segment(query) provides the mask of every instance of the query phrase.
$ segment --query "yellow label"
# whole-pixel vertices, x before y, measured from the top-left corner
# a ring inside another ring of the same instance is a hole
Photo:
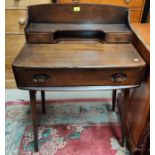
[[[74,9],[74,12],[80,12],[80,7],[74,7],[73,11]]]

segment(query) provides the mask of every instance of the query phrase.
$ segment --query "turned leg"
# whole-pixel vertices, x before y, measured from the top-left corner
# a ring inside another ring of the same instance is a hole
[[[34,137],[35,151],[36,152],[38,152],[38,141],[37,126],[37,116],[36,101],[36,91],[30,91],[32,90],[29,91],[31,104],[32,112],[32,121],[33,127]]]
[[[112,95],[112,111],[115,111],[116,98],[116,90],[113,90]]]
[[[45,106],[45,91],[41,91],[41,95],[42,107],[42,113],[45,114],[46,113]]]

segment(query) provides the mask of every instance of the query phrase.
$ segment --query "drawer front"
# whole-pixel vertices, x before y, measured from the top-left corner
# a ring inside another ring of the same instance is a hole
[[[27,13],[26,10],[22,9],[24,10],[7,9],[6,12],[6,33],[22,34],[24,34],[24,30],[26,22],[27,17]]]
[[[145,0],[58,0],[59,3],[72,3],[76,1],[78,1],[80,3],[91,3],[104,4],[115,5],[119,6],[132,7],[142,7],[143,5],[143,1]]]
[[[53,39],[53,35],[50,33],[30,33],[26,34],[26,39],[28,43],[52,43]]]
[[[115,85],[113,86],[122,85],[135,85],[140,83],[142,77],[143,71],[144,70],[140,68],[138,69],[58,69],[52,70],[48,69],[36,70],[20,69],[14,68],[14,72],[18,88],[19,87],[40,87],[61,86],[98,86]]]
[[[6,55],[4,56],[9,57],[10,57],[10,56],[15,58],[20,51],[23,46],[24,46],[25,40],[25,35],[18,35],[10,34],[6,34],[5,38],[6,46],[5,44],[6,48]]]
[[[6,69],[11,69],[11,65],[13,61],[17,55],[20,51],[23,46],[24,46],[25,40],[25,36],[23,35],[6,35],[6,52],[5,56],[6,62],[5,61],[6,65]]]
[[[136,23],[141,21],[142,9],[131,9],[130,12],[130,22],[135,23]]]
[[[5,1],[6,7],[22,7],[26,8],[28,5],[41,4],[51,3],[51,0],[7,0]]]
[[[105,40],[106,42],[113,43],[127,43],[131,42],[132,36],[132,34],[130,33],[107,33]]]
[[[15,58],[20,51],[23,46],[25,42],[25,36],[23,35],[6,35],[6,45],[5,50],[6,48],[5,53],[6,51],[5,56],[5,76],[6,88],[12,88],[16,86],[15,83],[14,77],[12,69],[12,63]]]

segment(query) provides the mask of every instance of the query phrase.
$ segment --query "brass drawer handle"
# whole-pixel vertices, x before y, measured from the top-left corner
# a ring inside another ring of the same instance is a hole
[[[122,82],[126,80],[127,79],[127,75],[123,73],[114,73],[116,74],[112,74],[111,79],[112,81],[117,82]]]
[[[125,3],[130,3],[131,0],[124,0]]]
[[[74,4],[75,3],[79,3],[79,0],[72,0]]]
[[[20,25],[24,25],[25,23],[25,19],[23,18],[19,18],[18,22]]]
[[[33,81],[36,83],[43,83],[47,82],[50,77],[48,75],[44,74],[38,74],[33,76]]]

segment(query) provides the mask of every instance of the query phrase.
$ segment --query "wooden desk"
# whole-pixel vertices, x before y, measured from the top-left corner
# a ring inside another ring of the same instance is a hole
[[[101,5],[75,4],[50,4],[44,5],[29,6],[28,11],[28,21],[25,29],[26,43],[19,54],[13,62],[13,69],[17,85],[18,88],[22,89],[29,90],[32,109],[32,116],[35,144],[35,151],[38,151],[37,126],[36,99],[36,91],[41,91],[43,109],[43,113],[45,113],[45,100],[44,91],[49,90],[57,90],[61,91],[76,90],[76,91],[83,90],[105,90],[109,89],[113,90],[113,111],[115,106],[116,94],[116,89],[127,89],[139,86],[143,77],[145,68],[145,63],[142,57],[138,53],[131,43],[132,34],[128,22],[127,24],[128,16],[128,12],[127,8],[113,6]]]
[[[35,150],[38,151],[37,136],[37,123],[36,104],[36,100],[35,95],[36,91],[42,91],[43,112],[45,112],[45,105],[44,90],[60,90],[58,91],[66,90],[87,90],[124,89],[131,88],[135,87],[139,85],[143,76],[145,64],[144,60],[140,56],[131,44],[120,44],[116,45],[100,44],[77,44],[57,44],[52,45],[48,44],[26,44],[23,48],[20,53],[15,60],[13,64],[13,69],[18,88],[25,89],[30,91],[30,97],[32,105],[32,112],[33,124],[35,139]],[[115,91],[112,97],[114,97],[113,102],[115,102]]]
[[[127,101],[125,106],[125,104],[121,104],[122,100],[124,100],[122,94],[118,94],[117,101],[119,105],[119,108],[122,114],[122,117],[124,122],[123,124],[125,131],[124,131],[131,151],[133,155],[145,155],[149,154],[148,149],[149,151],[149,127],[150,107],[150,24],[140,24],[136,23],[131,25],[133,32],[134,33],[132,42],[134,46],[145,61],[147,65],[144,78],[142,83],[140,87],[135,89],[131,89],[130,92],[126,93],[129,96],[124,99],[128,98],[128,103]]]

